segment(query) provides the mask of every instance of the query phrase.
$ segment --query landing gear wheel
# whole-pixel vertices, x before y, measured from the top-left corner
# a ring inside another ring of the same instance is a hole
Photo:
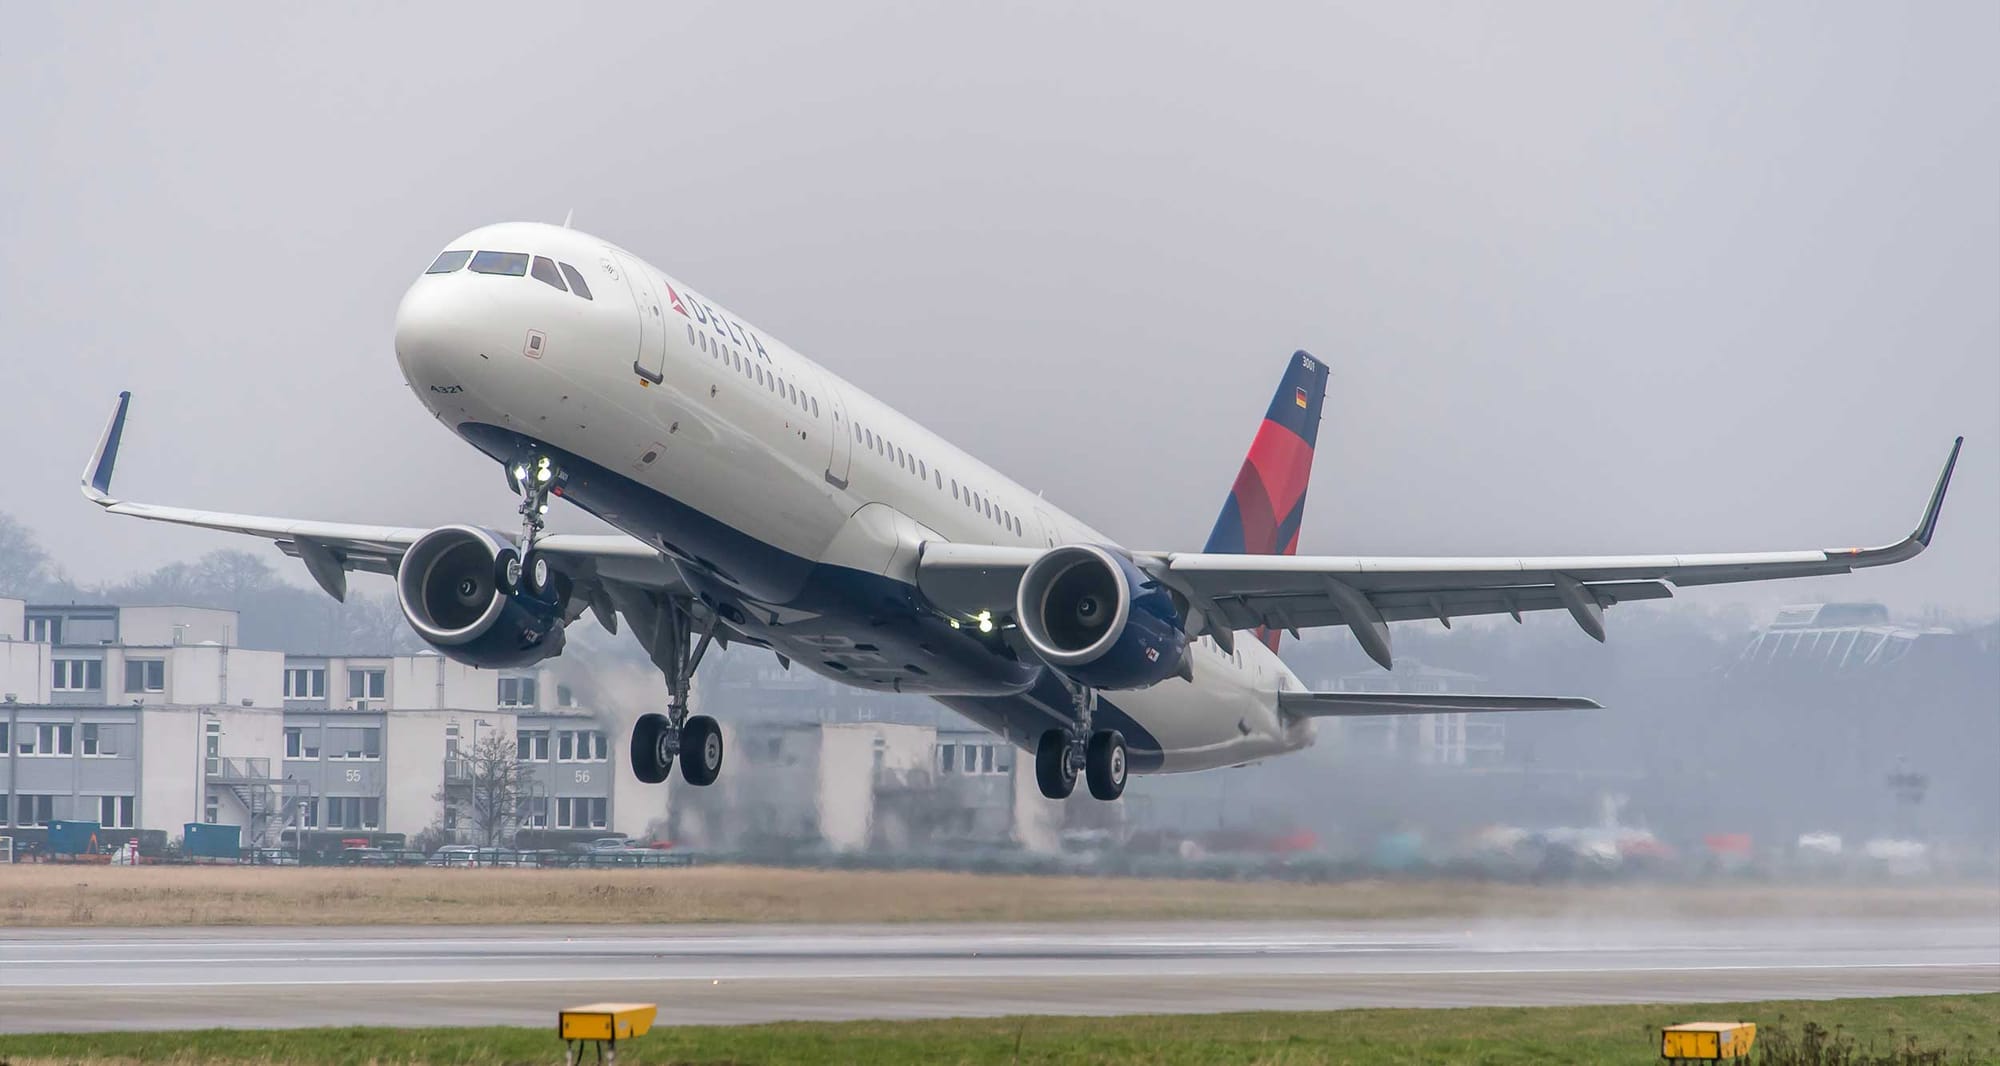
[[[1085,759],[1085,770],[1090,794],[1098,800],[1109,801],[1119,799],[1127,779],[1127,754],[1122,735],[1113,729],[1095,732],[1089,739]]]
[[[723,762],[723,740],[718,723],[712,718],[702,714],[687,719],[681,730],[681,770],[684,778],[690,785],[703,786],[711,784],[717,779]]]
[[[499,549],[495,557],[495,583],[501,593],[509,596],[519,589],[523,574],[518,551],[510,547]]]
[[[521,569],[521,584],[530,594],[539,599],[547,599],[552,588],[553,578],[552,569],[545,554],[538,551],[531,551],[524,557]]]
[[[1036,779],[1041,792],[1047,798],[1059,800],[1068,798],[1073,792],[1077,777],[1076,767],[1070,757],[1070,744],[1064,730],[1052,729],[1042,733],[1036,752]]]
[[[665,781],[671,770],[675,752],[669,740],[675,735],[669,719],[664,715],[653,713],[642,715],[634,725],[630,750],[630,760],[636,777],[643,783],[657,784]]]

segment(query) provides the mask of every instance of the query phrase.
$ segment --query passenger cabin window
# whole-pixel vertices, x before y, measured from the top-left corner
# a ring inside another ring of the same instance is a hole
[[[587,300],[592,300],[593,298],[583,276],[576,268],[566,263],[559,263],[558,265],[564,277],[568,280],[570,289],[575,294]]]
[[[554,262],[546,257],[534,256],[530,272],[532,277],[558,290],[567,291],[567,287]]]
[[[468,250],[447,250],[440,254],[430,267],[426,270],[425,274],[442,274],[454,272],[464,266],[474,253]]]
[[[484,251],[474,253],[470,261],[470,269],[475,272],[497,275],[523,276],[527,273],[530,257],[527,253]]]

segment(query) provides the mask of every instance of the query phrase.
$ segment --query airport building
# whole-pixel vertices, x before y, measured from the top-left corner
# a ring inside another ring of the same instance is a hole
[[[619,834],[724,850],[1055,849],[1063,807],[1039,797],[1031,765],[1010,745],[925,700],[848,690],[759,653],[710,656],[695,697],[720,709],[732,764],[719,784],[708,789],[643,785],[628,771],[624,749],[631,715],[585,705],[564,681],[564,660],[525,670],[478,670],[435,655],[290,654],[242,647],[238,616],[232,611],[180,606],[36,605],[0,598],[0,834],[31,842],[54,820],[94,821],[111,830],[155,830],[172,840],[190,821],[238,825],[246,848],[382,837],[553,846]],[[499,739],[519,763],[519,814],[500,827],[476,817],[480,756]]]
[[[504,737],[522,764],[518,829],[547,830],[552,838],[645,833],[665,813],[665,797],[616,772],[621,740],[545,670],[491,671],[469,668],[436,655],[293,655],[240,647],[235,612],[191,607],[46,606],[0,601],[0,833],[40,830],[54,820],[95,820],[108,829],[159,829],[174,838],[189,821],[240,825],[246,846],[274,846],[286,832],[419,835],[434,829],[465,840],[474,829],[462,815],[480,745]]]

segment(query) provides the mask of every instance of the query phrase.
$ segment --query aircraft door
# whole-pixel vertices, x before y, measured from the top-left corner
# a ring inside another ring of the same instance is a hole
[[[821,383],[828,400],[831,446],[825,480],[836,488],[845,489],[848,485],[854,429],[837,385],[828,377],[821,377]]]
[[[655,383],[663,381],[666,343],[666,325],[659,287],[650,270],[630,257],[621,254],[616,258],[635,302],[641,325],[640,341],[633,368],[638,375]]]

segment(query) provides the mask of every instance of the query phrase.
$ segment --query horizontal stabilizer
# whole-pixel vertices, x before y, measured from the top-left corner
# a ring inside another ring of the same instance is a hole
[[[1279,707],[1283,713],[1297,717],[1349,717],[1389,715],[1601,709],[1601,705],[1589,698],[1497,695],[1467,695],[1422,693],[1315,692],[1280,692]]]

